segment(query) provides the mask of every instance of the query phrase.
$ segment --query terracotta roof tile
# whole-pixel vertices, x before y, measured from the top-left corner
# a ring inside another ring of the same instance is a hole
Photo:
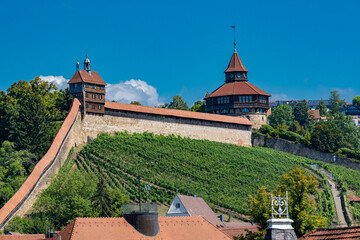
[[[105,85],[103,86],[107,85],[97,72],[93,71],[91,71],[91,76],[87,71],[83,70],[76,71],[72,78],[68,81],[68,84],[75,83],[83,83],[81,82],[92,84]]]
[[[315,109],[313,110],[308,110],[308,112],[310,115],[311,116],[316,120],[321,119],[320,113],[319,109]]]
[[[189,240],[193,239],[200,240],[231,240],[232,238],[214,226],[212,224],[202,217],[159,217],[159,223],[160,231],[155,237],[148,237],[138,232],[123,218],[77,218],[60,232],[58,236],[54,237],[53,240],[58,240],[60,235],[62,240],[109,240],[116,240],[151,239],[158,240],[162,239],[171,240]]]
[[[247,72],[249,71],[244,67],[244,66],[237,52],[235,51],[232,56],[230,60],[229,64],[226,70],[225,69],[225,73],[238,71]]]
[[[201,197],[196,197],[196,198],[192,196],[181,195],[177,194],[178,197],[188,212],[190,216],[202,216],[215,226],[218,227],[222,227],[226,226],[224,224]]]
[[[352,240],[356,239],[360,239],[360,226],[357,226],[353,227],[337,228],[317,229],[312,231],[299,238],[299,240],[343,240],[352,239]]]
[[[246,229],[255,233],[259,231],[259,229],[257,225],[249,225],[251,226],[234,227],[230,227],[222,228],[221,230],[226,233],[230,236],[232,237],[236,237],[240,235],[241,237],[241,235],[245,236],[246,234]]]
[[[36,165],[31,173],[20,188],[0,210],[0,224],[4,223],[3,222],[10,214],[21,202],[25,198],[35,185],[40,177],[42,173],[52,161],[56,155],[60,147],[62,142],[70,128],[75,120],[80,106],[80,102],[75,98],[73,102],[70,110],[67,116],[53,140],[51,145],[48,151]]]
[[[351,197],[349,201],[352,202],[360,202],[360,198],[359,197],[355,195],[356,196]]]
[[[45,239],[45,235],[43,234],[20,234],[18,235],[0,235],[0,240],[43,240]]]
[[[250,83],[245,81],[238,81],[234,82],[226,83],[220,87],[203,99],[205,99],[213,97],[227,96],[236,95],[261,95],[268,96],[270,97],[271,95],[262,90]]]
[[[180,110],[160,108],[143,106],[121,103],[111,102],[105,101],[105,108],[109,109],[125,111],[136,112],[150,114],[165,116],[169,116],[183,118],[203,120],[207,121],[227,123],[234,124],[246,125],[251,126],[251,122],[246,118],[238,117],[227,116],[215,114],[211,114],[196,112]]]

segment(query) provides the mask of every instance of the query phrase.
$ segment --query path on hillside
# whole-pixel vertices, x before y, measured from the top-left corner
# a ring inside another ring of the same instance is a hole
[[[341,200],[341,193],[338,189],[336,185],[329,177],[325,175],[330,185],[332,194],[334,199],[335,206],[338,218],[338,227],[347,227],[347,224],[345,220],[344,211],[342,207]]]

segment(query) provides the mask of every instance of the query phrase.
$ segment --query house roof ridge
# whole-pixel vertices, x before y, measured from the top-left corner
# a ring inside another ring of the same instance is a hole
[[[219,230],[225,234],[231,239],[232,239],[232,237],[223,231],[222,231],[220,227],[217,227],[215,226],[203,216],[196,216],[199,217],[203,218],[207,223],[208,221],[208,225],[209,224],[214,228],[218,230]]]

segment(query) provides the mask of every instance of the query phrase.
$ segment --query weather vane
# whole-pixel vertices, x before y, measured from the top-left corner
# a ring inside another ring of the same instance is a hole
[[[288,193],[286,190],[286,197],[284,198],[279,195],[277,196],[279,197],[273,197],[273,195],[271,192],[271,209],[272,213],[271,214],[271,218],[274,218],[274,215],[278,215],[278,216],[280,219],[282,215],[286,215],[286,218],[289,218],[288,205]]]
[[[236,51],[236,40],[235,27],[237,26],[233,25],[235,26],[230,26],[233,28],[234,38],[234,51]]]

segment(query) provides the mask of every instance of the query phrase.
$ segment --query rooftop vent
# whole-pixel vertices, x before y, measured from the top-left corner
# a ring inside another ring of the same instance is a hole
[[[156,203],[144,203],[140,204],[123,204],[123,215],[126,221],[131,225],[139,232],[144,235],[149,236],[155,236],[158,234],[159,230],[158,218],[157,205]]]

